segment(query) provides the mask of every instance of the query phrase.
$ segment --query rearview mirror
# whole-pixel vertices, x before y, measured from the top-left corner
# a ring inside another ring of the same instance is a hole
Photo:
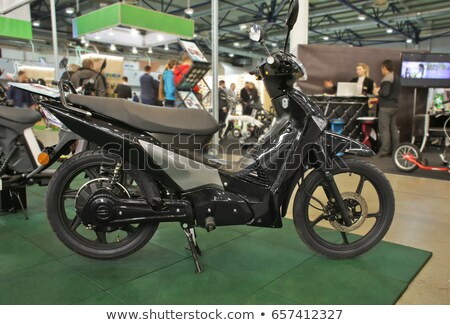
[[[257,24],[255,24],[250,28],[249,35],[250,39],[253,41],[257,42],[261,42],[263,39],[263,30],[261,26]]]
[[[299,5],[298,0],[293,0],[290,4],[290,5],[287,17],[286,26],[290,29],[288,30],[292,30],[295,25],[296,24],[299,12]]]

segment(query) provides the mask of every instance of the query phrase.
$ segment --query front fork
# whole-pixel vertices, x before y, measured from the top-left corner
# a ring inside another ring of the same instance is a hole
[[[328,185],[329,190],[332,197],[331,199],[335,202],[341,215],[345,225],[349,228],[352,224],[352,222],[349,215],[349,211],[342,197],[335,181],[334,178],[333,174],[329,171],[324,171],[325,175],[325,179]]]

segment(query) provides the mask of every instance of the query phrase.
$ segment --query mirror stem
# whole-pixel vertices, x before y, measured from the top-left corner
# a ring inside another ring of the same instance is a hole
[[[269,56],[271,56],[271,52],[270,51],[266,45],[265,41],[263,40],[262,39],[260,43],[263,45],[267,52]]]
[[[290,35],[291,29],[290,27],[288,30],[288,31],[285,42],[284,49],[284,53],[288,53],[287,50],[288,43]]]

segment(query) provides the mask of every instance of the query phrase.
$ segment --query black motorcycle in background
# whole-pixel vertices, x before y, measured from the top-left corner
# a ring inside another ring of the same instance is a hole
[[[355,159],[340,159],[341,154],[370,156],[374,153],[364,145],[345,137],[325,131],[327,122],[322,111],[300,91],[294,89],[294,83],[307,76],[304,66],[290,53],[284,50],[272,54],[252,73],[263,80],[276,112],[276,122],[251,150],[237,162],[221,160],[208,154],[205,148],[220,127],[210,114],[203,110],[163,109],[116,99],[81,96],[75,93],[66,94],[63,86],[71,87],[67,82],[59,82],[60,96],[39,102],[74,132],[104,148],[79,154],[68,160],[59,168],[49,184],[46,202],[47,215],[54,232],[67,247],[84,256],[97,259],[116,259],[132,254],[141,248],[152,238],[160,222],[178,222],[187,238],[198,273],[202,270],[198,259],[201,251],[197,243],[194,228],[201,227],[210,232],[219,226],[236,225],[276,228],[282,227],[292,196],[294,196],[293,215],[296,230],[303,241],[314,251],[325,256],[338,259],[351,258],[366,252],[380,242],[390,227],[394,213],[394,195],[388,180],[374,165]],[[287,22],[289,32],[295,24],[298,14],[298,1],[291,1]],[[264,44],[261,27],[254,25],[251,30],[251,39]]]

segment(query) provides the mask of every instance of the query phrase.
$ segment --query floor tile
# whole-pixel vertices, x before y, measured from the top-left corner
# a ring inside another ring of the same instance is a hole
[[[4,239],[6,239],[14,236],[15,235],[14,230],[0,223],[0,241]]]
[[[381,242],[374,248],[368,252],[356,258],[347,261],[346,263],[365,270],[369,274],[379,274],[390,278],[409,283],[416,275],[419,270],[417,267],[426,263],[431,256],[431,253],[423,250],[414,249],[386,242]]]
[[[33,266],[51,261],[54,258],[41,249],[39,248],[29,241],[17,235],[16,236],[7,238],[0,241],[0,274],[2,275]]]
[[[269,291],[263,289],[259,289],[256,293],[251,294],[250,296],[246,297],[239,302],[240,305],[296,305],[297,303],[292,300],[288,299],[289,298],[282,297]]]
[[[60,258],[71,255],[76,254],[68,248],[57,238],[56,234],[52,231],[46,231],[46,232],[30,235],[25,238],[30,241],[52,256],[56,258]]]
[[[101,289],[74,271],[66,267],[57,261],[54,261],[31,268],[0,277],[0,304],[72,304],[85,298],[92,296],[97,293],[101,292]]]
[[[203,304],[207,305],[222,304],[238,304],[240,300],[244,299],[257,290],[257,288],[250,285],[246,282],[227,275],[210,267],[205,267],[203,273],[199,274],[194,273],[194,263],[190,260],[185,260],[169,267],[147,275],[110,290],[112,294],[128,304],[145,304],[172,305],[187,304],[192,305]]]
[[[23,236],[45,232],[51,230],[50,226],[48,222],[47,217],[45,212],[36,212],[28,209],[28,215],[29,219],[27,220],[22,212],[18,212],[14,214],[10,214],[1,216],[0,219],[3,224],[9,227],[19,234]]]
[[[180,226],[176,227],[171,226],[162,229],[158,229],[151,241],[151,242],[187,257],[191,256],[190,251],[185,249],[187,241],[186,237]],[[243,234],[227,229],[227,227],[221,227],[209,233],[204,229],[200,228],[196,229],[198,245],[202,251],[207,251],[207,250],[239,237],[243,236]]]
[[[257,238],[245,236],[205,252],[202,257],[202,261],[216,269],[259,287],[262,287],[288,271],[297,265],[303,262],[312,256],[312,254],[276,245],[272,243]]]
[[[109,293],[107,292],[101,292],[88,298],[77,302],[73,304],[78,305],[124,305],[125,303],[120,300]]]
[[[104,289],[108,289],[119,285],[141,276],[173,264],[185,258],[168,250],[155,245],[148,244],[145,248],[125,258],[117,260],[109,260],[109,261],[89,259],[78,255],[73,255],[60,259],[60,262],[81,274]]]
[[[368,273],[367,270],[353,266],[352,263],[346,260],[332,260],[316,256],[296,267],[286,274],[277,279],[264,288],[272,292],[295,301],[300,304],[314,305],[317,304],[335,304],[339,305],[356,304],[394,304],[407,287],[407,283],[389,278],[376,273]]]

